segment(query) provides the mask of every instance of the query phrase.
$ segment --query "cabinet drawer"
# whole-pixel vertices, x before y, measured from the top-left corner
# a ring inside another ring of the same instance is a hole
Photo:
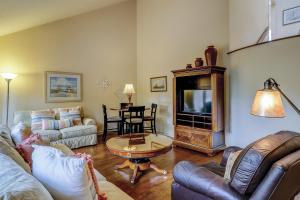
[[[176,126],[175,131],[176,136],[176,140],[178,140],[184,142],[189,143],[191,142],[191,138],[193,133],[193,129],[188,127],[188,128],[181,126]]]
[[[196,132],[194,132],[191,137],[190,139],[190,143],[194,145],[199,145],[197,146],[205,147],[209,148],[211,146],[210,143],[210,136],[205,134],[201,134],[200,132],[200,134]]]
[[[190,127],[184,126],[176,126],[175,130],[176,134],[176,140],[177,140],[188,143],[193,145],[209,148],[211,147],[211,131],[203,129]]]

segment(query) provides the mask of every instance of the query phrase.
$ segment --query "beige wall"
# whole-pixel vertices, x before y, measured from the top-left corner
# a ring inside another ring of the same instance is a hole
[[[299,78],[300,70],[299,64],[300,38],[294,38],[255,47],[243,50],[230,55],[230,60],[231,66],[230,75],[231,79],[230,84],[231,95],[230,102],[231,107],[230,111],[231,117],[231,131],[227,136],[227,143],[231,144],[244,146],[255,140],[268,134],[283,130],[290,130],[300,132],[299,120],[299,116],[284,99],[283,101],[285,106],[287,118],[275,119],[257,117],[250,115],[250,111],[252,103],[256,90],[263,88],[263,84],[266,79],[272,77],[280,84],[281,88],[299,108],[300,104],[300,92],[299,88],[300,82]]]
[[[85,14],[52,23],[5,36],[0,37],[0,72],[9,71],[19,74],[18,78],[14,80],[11,85],[11,104],[10,113],[17,110],[25,110],[38,109],[50,107],[61,107],[79,104],[83,106],[86,114],[91,117],[95,117],[98,121],[102,121],[101,104],[106,104],[110,106],[117,106],[120,101],[119,97],[125,84],[129,82],[136,84],[136,2],[132,0]],[[54,71],[75,72],[83,74],[83,101],[79,103],[45,103],[44,92],[44,71]],[[5,83],[1,78],[0,83],[0,101],[1,105],[0,112],[3,116],[0,116],[0,121],[4,122],[4,104]],[[110,88],[104,89],[101,84],[103,80],[109,80],[110,84]]]
[[[220,58],[218,64],[221,65],[224,63],[224,55],[227,51],[228,35],[228,1],[226,0],[165,0],[139,0],[137,4],[137,30],[138,60],[137,75],[138,87],[137,91],[139,104],[149,105],[153,102],[158,104],[159,108],[158,113],[158,129],[161,133],[173,136],[172,111],[172,75],[171,70],[184,68],[187,63],[194,63],[194,58],[199,57],[204,57],[204,52],[208,44],[214,44],[220,51]],[[163,76],[168,76],[168,92],[150,93],[150,77]]]
[[[229,0],[229,26],[230,30],[229,39],[229,49],[232,50],[246,46],[250,45],[255,44],[261,35],[268,25],[268,0]]]

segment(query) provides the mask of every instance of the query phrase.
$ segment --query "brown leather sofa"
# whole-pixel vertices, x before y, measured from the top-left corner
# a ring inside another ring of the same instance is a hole
[[[225,150],[220,164],[212,163],[199,166],[187,161],[182,161],[176,165],[173,172],[174,180],[172,184],[172,200],[239,200],[243,199],[260,200],[293,200],[296,194],[300,192],[300,134],[294,132],[282,131],[275,134],[267,136],[247,146],[239,155],[232,168],[230,181],[226,181],[223,177],[228,156],[232,152],[241,149],[237,147],[230,147]]]

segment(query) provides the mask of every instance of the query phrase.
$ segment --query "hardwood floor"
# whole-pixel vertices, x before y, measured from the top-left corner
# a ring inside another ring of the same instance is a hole
[[[220,153],[214,157],[208,157],[204,154],[197,152],[185,149],[178,147],[174,147],[171,151],[164,155],[151,159],[152,161],[162,169],[168,170],[168,175],[163,175],[159,174],[153,170],[146,171],[143,175],[138,177],[137,183],[133,185],[129,182],[132,171],[131,169],[114,170],[114,166],[123,162],[125,159],[112,155],[106,148],[105,144],[101,143],[99,139],[99,144],[95,146],[86,147],[74,150],[76,152],[84,152],[88,153],[92,155],[94,160],[94,167],[102,174],[106,177],[108,181],[112,182],[136,200],[167,200],[171,199],[171,184],[173,180],[172,173],[173,168],[179,161],[186,160],[192,161],[199,164],[208,162],[213,161],[219,162],[221,158],[221,153]]]

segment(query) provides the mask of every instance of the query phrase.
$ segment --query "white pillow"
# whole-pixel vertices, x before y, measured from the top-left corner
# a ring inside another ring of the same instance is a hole
[[[232,177],[231,176],[232,166],[233,168],[234,163],[238,157],[241,152],[241,150],[238,151],[230,153],[229,157],[228,155],[228,159],[227,161],[224,175],[224,179],[228,180],[229,181],[230,181]]]
[[[88,172],[87,164],[84,158],[80,158],[72,156],[65,156],[60,150],[50,147],[34,145],[34,150],[32,156],[32,172],[33,176],[37,178],[47,189],[55,200],[94,200],[98,199],[94,185],[91,177]]]

